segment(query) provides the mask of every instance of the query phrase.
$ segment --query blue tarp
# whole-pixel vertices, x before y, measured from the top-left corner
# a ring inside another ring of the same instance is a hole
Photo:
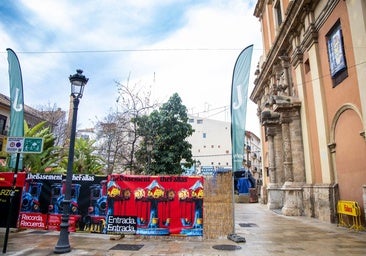
[[[251,189],[251,183],[248,178],[239,178],[237,183],[237,187],[239,194],[248,194],[249,192],[250,187]]]

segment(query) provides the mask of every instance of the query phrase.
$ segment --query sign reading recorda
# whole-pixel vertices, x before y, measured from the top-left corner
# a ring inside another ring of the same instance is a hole
[[[41,153],[43,150],[43,138],[25,137],[8,137],[6,143],[6,152],[11,153]]]

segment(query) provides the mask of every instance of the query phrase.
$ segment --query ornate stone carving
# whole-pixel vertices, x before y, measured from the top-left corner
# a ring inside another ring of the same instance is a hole
[[[261,113],[261,121],[264,126],[265,124],[265,123],[278,121],[280,117],[280,114],[275,112],[270,108],[270,104],[268,103],[266,103],[264,108]]]

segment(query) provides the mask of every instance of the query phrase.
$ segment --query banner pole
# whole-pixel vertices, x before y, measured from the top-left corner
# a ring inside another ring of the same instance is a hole
[[[240,237],[235,234],[235,191],[234,184],[235,172],[239,170],[243,166],[244,154],[245,129],[246,121],[248,85],[250,73],[253,44],[241,51],[235,63],[233,72],[231,90],[231,103],[230,107],[231,111],[231,131],[232,153],[232,187],[233,221],[234,225],[233,229],[233,233],[228,236],[229,239],[238,242],[245,242],[244,238]]]
[[[5,236],[4,241],[3,249],[3,253],[6,253],[8,240],[9,232],[11,221],[11,216],[13,205],[13,200],[15,196],[16,180],[17,180],[18,166],[19,165],[20,153],[17,153],[16,158],[16,162],[15,169],[14,173],[12,186],[10,195],[9,200],[9,207],[7,219]]]
[[[235,219],[235,192],[234,183],[235,185],[234,180],[234,173],[232,169],[231,174],[231,182],[232,186],[231,184],[232,194],[232,199],[233,215],[233,227],[232,234],[235,234],[235,222],[236,224]]]

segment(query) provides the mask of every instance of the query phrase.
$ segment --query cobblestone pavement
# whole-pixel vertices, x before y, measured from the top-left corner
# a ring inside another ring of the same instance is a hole
[[[113,236],[95,234],[71,233],[70,238],[71,252],[62,255],[100,255],[113,256],[121,255],[125,256],[144,255],[227,255],[256,256],[279,255],[283,256],[312,255],[330,256],[335,255],[366,255],[366,231],[355,231],[332,224],[322,222],[315,219],[304,217],[287,217],[269,210],[264,205],[256,204],[235,204],[235,233],[246,239],[246,243],[236,243],[226,238],[211,240],[205,240],[201,238],[179,239],[173,237],[167,238],[143,238],[135,236],[127,236],[123,238],[113,240]],[[32,230],[17,232],[13,229],[9,236],[6,253],[1,255],[14,255],[45,256],[56,255],[53,251],[58,240],[59,232],[47,232]],[[0,230],[0,240],[4,242],[5,229]]]

